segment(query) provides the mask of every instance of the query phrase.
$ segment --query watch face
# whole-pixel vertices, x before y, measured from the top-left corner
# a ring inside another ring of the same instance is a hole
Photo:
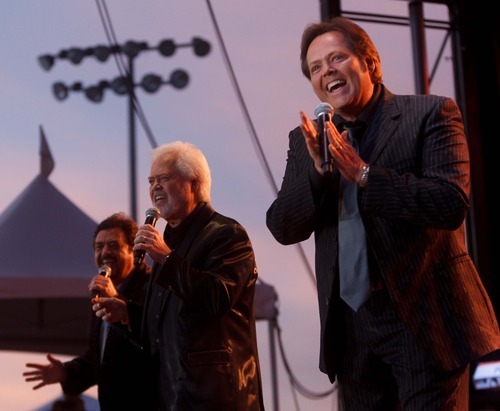
[[[359,180],[358,184],[360,187],[364,187],[367,181],[370,168],[370,167],[371,166],[367,165],[363,167],[363,172]]]

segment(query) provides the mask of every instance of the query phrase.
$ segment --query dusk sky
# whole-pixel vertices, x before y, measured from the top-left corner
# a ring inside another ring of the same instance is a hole
[[[299,70],[299,46],[301,34],[306,25],[320,20],[320,0],[256,0],[249,2],[230,0],[201,1],[187,0],[110,0],[106,1],[19,0],[4,2],[0,16],[2,63],[0,67],[0,176],[0,215],[40,172],[40,145],[39,126],[43,127],[55,164],[50,181],[82,211],[97,222],[118,211],[130,212],[130,182],[128,98],[107,89],[101,102],[93,103],[81,92],[71,92],[65,101],[57,101],[52,93],[52,84],[59,81],[71,85],[79,80],[85,88],[120,76],[114,58],[101,62],[87,56],[78,66],[65,59],[57,59],[50,71],[43,70],[37,60],[38,56],[76,47],[85,48],[109,44],[99,12],[99,6],[106,5],[118,45],[133,40],[156,48],[162,40],[171,39],[177,45],[191,44],[193,38],[200,38],[211,44],[211,52],[203,57],[195,56],[191,46],[178,47],[172,56],[164,57],[155,50],[143,51],[134,60],[134,77],[137,84],[148,74],[155,74],[167,81],[176,69],[188,72],[189,80],[187,87],[180,89],[164,83],[156,93],[146,93],[139,84],[135,89],[145,123],[136,118],[137,221],[143,223],[145,210],[150,207],[147,180],[153,139],[158,145],[179,139],[192,142],[205,153],[212,172],[212,204],[217,211],[238,220],[247,230],[253,243],[261,280],[274,287],[278,297],[280,335],[289,365],[296,379],[313,393],[322,393],[331,388],[327,376],[318,370],[319,336],[319,318],[315,285],[309,271],[313,264],[313,239],[301,243],[307,259],[305,264],[297,246],[282,246],[275,241],[265,225],[265,213],[274,199],[284,173],[289,131],[298,125],[300,109],[313,116],[318,101],[308,81]],[[395,94],[413,94],[415,90],[410,27],[359,22],[372,37],[380,52],[385,85]],[[58,385],[35,392],[21,377],[27,359],[45,362],[44,353],[10,355],[1,353],[0,409],[12,411],[34,410],[61,393]],[[336,411],[334,396],[313,400],[293,391],[280,352],[276,346],[280,411]],[[342,0],[342,10],[408,17],[408,2],[396,0]],[[258,334],[266,409],[273,411],[268,321],[258,321]],[[431,84],[431,93],[454,97],[451,52],[448,42]],[[429,72],[433,68],[446,33],[440,30],[426,30]],[[425,3],[424,18],[447,20],[447,8],[442,5]]]

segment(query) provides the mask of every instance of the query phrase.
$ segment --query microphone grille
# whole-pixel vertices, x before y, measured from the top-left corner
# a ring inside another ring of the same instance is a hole
[[[110,277],[112,272],[111,268],[108,266],[104,265],[99,268],[99,274],[105,277]]]
[[[160,217],[160,213],[159,209],[155,207],[150,207],[152,208],[147,209],[145,215],[146,213],[146,217],[149,217],[157,219]]]
[[[326,102],[321,102],[316,108],[314,112],[314,113],[316,117],[320,117],[322,115],[328,114],[331,116],[333,116],[334,110],[331,104],[330,104]]]

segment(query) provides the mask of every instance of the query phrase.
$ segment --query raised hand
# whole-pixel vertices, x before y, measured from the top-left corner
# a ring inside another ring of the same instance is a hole
[[[63,363],[49,353],[47,354],[48,364],[26,363],[26,367],[35,370],[29,371],[25,371],[23,374],[26,382],[41,381],[33,387],[34,391],[46,385],[63,382],[65,378],[65,369]]]

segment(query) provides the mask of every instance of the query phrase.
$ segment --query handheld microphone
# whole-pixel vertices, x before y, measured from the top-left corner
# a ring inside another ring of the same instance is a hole
[[[158,208],[154,207],[150,208],[146,211],[146,217],[145,224],[149,224],[153,226],[154,227],[157,221],[160,216],[160,212]],[[134,266],[137,266],[141,264],[145,256],[145,251],[143,250],[136,250],[134,253]]]
[[[98,271],[98,274],[103,276],[107,278],[111,276],[112,271],[110,267],[105,265],[103,266],[101,266]],[[96,298],[100,297],[100,295],[99,291],[94,291],[92,294],[91,298]]]
[[[332,160],[331,155],[328,149],[329,143],[325,126],[326,122],[331,122],[334,111],[333,107],[328,103],[322,101],[316,108],[314,112],[317,118],[318,124],[318,128],[320,148],[320,153],[322,160],[322,169],[325,174],[332,172]]]

